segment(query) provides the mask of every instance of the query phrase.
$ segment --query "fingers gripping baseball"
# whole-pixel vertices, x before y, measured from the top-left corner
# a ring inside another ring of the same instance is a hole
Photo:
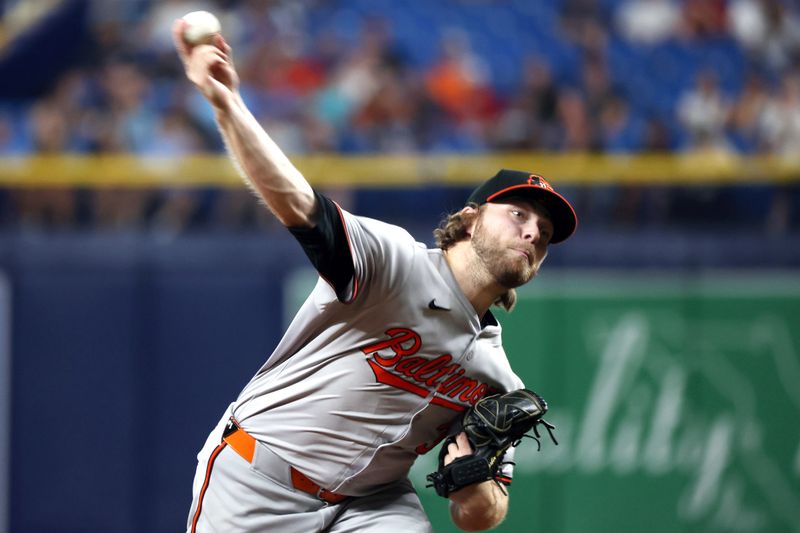
[[[187,77],[216,108],[223,108],[229,104],[234,93],[238,88],[239,80],[231,56],[231,48],[220,34],[215,35],[210,44],[203,44],[193,45],[184,40],[184,33],[186,21],[178,18],[173,25],[172,31],[175,47],[182,62]]]
[[[447,465],[457,458],[471,455],[473,451],[468,439],[466,433],[462,432],[456,436],[455,440],[448,444],[447,453],[443,460],[443,464]]]

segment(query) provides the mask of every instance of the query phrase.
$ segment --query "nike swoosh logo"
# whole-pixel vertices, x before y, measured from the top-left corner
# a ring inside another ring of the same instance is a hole
[[[437,305],[434,297],[428,304],[428,308],[432,310],[435,310],[448,311],[451,309]]]

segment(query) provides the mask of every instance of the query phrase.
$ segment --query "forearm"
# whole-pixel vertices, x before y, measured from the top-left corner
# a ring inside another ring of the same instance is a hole
[[[232,97],[230,104],[223,109],[216,108],[216,116],[218,125],[232,158],[239,167],[247,182],[264,201],[280,222],[287,226],[309,226],[314,207],[314,195],[311,186],[283,152],[264,130],[246,106],[237,91]]]
[[[238,92],[239,78],[232,61],[231,48],[220,34],[214,35],[210,43],[193,45],[185,40],[186,20],[178,19],[173,23],[172,32],[175,46],[187,76],[214,108],[217,124],[235,162],[243,172],[248,183],[262,198],[273,213],[285,226],[310,226],[315,207],[314,194],[309,184],[262,128],[247,108]]]
[[[456,526],[465,531],[481,531],[494,528],[504,520],[508,509],[508,497],[505,491],[494,481],[487,481],[466,487],[450,495],[450,511],[452,520]]]

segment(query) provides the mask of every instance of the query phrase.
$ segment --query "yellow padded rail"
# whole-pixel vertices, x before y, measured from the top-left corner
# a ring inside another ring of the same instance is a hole
[[[800,182],[800,158],[750,157],[705,153],[681,154],[643,154],[632,156],[511,152],[479,155],[389,155],[345,156],[333,154],[293,156],[292,160],[312,184],[319,187],[353,186],[364,187],[416,187],[432,184],[472,185],[492,175],[500,168],[513,168],[533,171],[546,177],[557,185],[613,185],[634,184],[657,185],[700,185],[778,183]],[[119,187],[128,188],[171,187],[242,187],[242,181],[226,155],[198,155],[176,158],[147,158],[127,155],[79,156],[75,155],[42,155],[31,157],[0,157],[0,187]]]

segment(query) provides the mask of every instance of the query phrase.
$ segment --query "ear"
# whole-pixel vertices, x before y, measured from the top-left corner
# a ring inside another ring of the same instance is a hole
[[[471,206],[467,206],[458,212],[464,217],[465,217],[471,221],[466,229],[466,234],[471,238],[476,224],[479,216],[479,209]]]

